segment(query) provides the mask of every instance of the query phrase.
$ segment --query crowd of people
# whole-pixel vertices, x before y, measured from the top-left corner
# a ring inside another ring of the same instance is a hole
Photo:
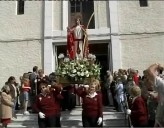
[[[48,75],[45,75],[43,69],[38,69],[37,65],[33,67],[33,72],[24,73],[20,78],[20,82],[16,81],[15,76],[10,76],[5,84],[2,88],[0,97],[1,105],[0,104],[1,112],[1,121],[4,128],[10,123],[12,118],[16,118],[15,110],[17,109],[22,110],[24,115],[28,115],[32,112],[33,113],[38,113],[38,123],[39,127],[61,127],[60,119],[61,111],[65,111],[66,109],[69,111],[76,107],[76,94],[82,98],[83,118],[82,117],[84,127],[97,126],[102,126],[102,98],[100,90],[100,84],[98,80],[92,80],[89,85],[85,85],[81,84],[79,87],[75,88],[75,85],[70,85],[64,86],[59,83],[56,78],[56,74],[52,73]]]
[[[38,113],[38,123],[39,127],[61,127],[60,119],[61,115],[61,111],[65,111],[66,109],[71,110],[76,107],[76,95],[82,98],[82,121],[83,127],[103,127],[103,99],[104,95],[102,92],[102,87],[106,88],[107,93],[108,97],[108,101],[110,106],[114,106],[116,110],[120,112],[124,112],[128,115],[129,119],[130,125],[134,127],[160,127],[164,126],[164,81],[162,73],[163,67],[158,64],[154,64],[144,71],[142,78],[139,74],[137,70],[131,69],[126,70],[120,69],[112,74],[109,70],[107,73],[106,77],[104,84],[101,84],[99,80],[93,79],[88,85],[80,84],[77,88],[73,84],[66,86],[59,84],[56,78],[55,72],[48,75],[44,75],[44,71],[36,66],[33,67],[33,72],[24,73],[20,78],[20,82],[17,82],[14,76],[10,76],[5,84],[2,88],[0,97],[1,105],[0,103],[1,120],[3,127],[7,127],[8,123],[10,123],[12,118],[16,118],[15,109],[19,109],[23,110],[23,114],[26,115],[30,114],[30,112]],[[30,108],[32,111],[29,112]]]
[[[114,105],[116,110],[120,112],[125,112],[130,118],[130,125],[134,127],[163,127],[164,125],[164,104],[164,78],[162,73],[164,68],[160,65],[158,64],[154,64],[150,66],[150,67],[143,71],[143,75],[142,78],[139,74],[138,70],[130,69],[126,70],[122,69],[120,69],[112,74],[110,71],[107,71],[106,79],[104,85],[106,89],[108,97],[109,105]]]

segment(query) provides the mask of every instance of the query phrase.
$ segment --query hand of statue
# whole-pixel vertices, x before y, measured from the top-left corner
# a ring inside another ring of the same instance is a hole
[[[67,31],[70,31],[70,29],[71,28],[67,27]]]

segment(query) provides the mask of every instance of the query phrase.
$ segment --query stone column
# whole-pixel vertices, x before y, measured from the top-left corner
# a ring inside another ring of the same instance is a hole
[[[107,21],[107,18],[110,18],[106,15],[109,14],[107,9],[108,7],[107,6],[107,2],[109,1],[97,1],[99,2],[98,5],[98,15],[99,19],[98,17],[99,21],[99,28],[105,28],[109,27],[107,23],[108,19]]]
[[[62,9],[63,13],[62,19],[63,25],[62,26],[62,30],[67,30],[68,24],[68,17],[69,11],[68,6],[69,8],[69,3],[68,2],[70,1],[62,1],[63,3],[63,9],[62,7],[63,11]]]
[[[64,1],[52,1],[53,3],[53,30],[62,30],[62,19],[63,15],[62,10],[62,2]]]
[[[53,70],[53,56],[52,41],[51,37],[52,35],[52,18],[53,20],[52,12],[53,8],[52,10],[52,2],[54,1],[45,1],[45,8],[44,23],[44,70],[45,74],[48,74],[52,72]]]
[[[119,37],[118,33],[119,35],[118,21],[119,23],[118,18],[118,10],[117,5],[118,7],[118,2],[117,0],[113,1],[110,0],[109,2],[110,20],[111,40],[112,53],[113,65],[113,71],[115,71],[119,69],[120,67],[121,69],[121,42],[119,38]]]
[[[98,29],[99,27],[99,12],[98,14],[99,10],[99,1],[94,1],[94,9],[95,23],[95,29]]]

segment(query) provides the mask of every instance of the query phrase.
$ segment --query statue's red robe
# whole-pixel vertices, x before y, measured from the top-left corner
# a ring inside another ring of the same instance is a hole
[[[74,32],[72,31],[68,31],[67,34],[67,54],[71,60],[75,59],[76,55],[76,53],[78,50],[78,48],[76,52],[75,48],[75,44],[77,40],[74,38]],[[88,41],[87,36],[85,33],[84,36],[82,40],[83,40],[83,48],[81,52],[83,52],[83,57],[86,57],[89,52]],[[85,32],[86,30],[82,24],[81,27],[82,27]],[[69,30],[73,30],[75,26],[74,26]]]

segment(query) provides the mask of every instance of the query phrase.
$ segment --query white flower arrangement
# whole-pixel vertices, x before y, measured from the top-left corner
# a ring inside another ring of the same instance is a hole
[[[78,60],[71,60],[67,59],[67,61],[62,61],[64,62],[60,63],[56,71],[57,74],[61,77],[67,77],[69,79],[76,81],[81,81],[85,79],[86,78],[93,77],[99,79],[100,77],[100,71],[101,69],[100,64],[94,63],[91,64],[89,60],[91,59],[89,58],[84,58],[86,59]],[[91,57],[94,57],[95,58],[92,54]]]
[[[65,57],[64,60],[64,62],[67,62],[71,60],[67,57]]]
[[[65,57],[63,53],[60,53],[58,57],[58,59],[63,59]]]
[[[93,54],[88,54],[88,59],[92,60],[96,60],[96,56]]]

